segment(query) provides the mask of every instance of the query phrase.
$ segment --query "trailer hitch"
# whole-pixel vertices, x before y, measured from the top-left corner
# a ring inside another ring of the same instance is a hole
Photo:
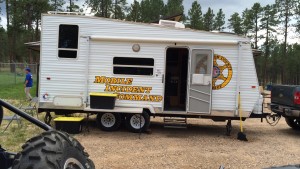
[[[272,126],[276,126],[280,120],[281,119],[281,115],[276,113],[268,113],[265,118],[266,118],[267,123],[271,125]]]

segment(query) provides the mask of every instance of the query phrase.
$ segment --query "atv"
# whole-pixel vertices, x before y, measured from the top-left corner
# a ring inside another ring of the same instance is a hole
[[[74,138],[68,134],[64,132],[58,131],[54,129],[48,125],[36,119],[24,112],[18,109],[12,105],[0,99],[0,126],[2,121],[4,112],[2,107],[4,107],[13,112],[32,123],[46,131],[43,133],[28,140],[22,147],[22,152],[16,153],[8,152],[0,146],[0,169],[40,169],[42,168],[47,169],[94,169],[95,167],[93,162],[88,158],[88,154],[84,151],[84,147]]]

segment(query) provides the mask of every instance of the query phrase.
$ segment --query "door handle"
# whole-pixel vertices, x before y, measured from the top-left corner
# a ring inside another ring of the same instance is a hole
[[[164,74],[162,74],[162,83],[164,83]]]

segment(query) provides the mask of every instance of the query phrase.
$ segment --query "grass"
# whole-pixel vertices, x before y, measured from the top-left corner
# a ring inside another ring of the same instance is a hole
[[[21,150],[21,146],[29,139],[43,132],[43,130],[27,121],[23,119],[21,119],[21,123],[20,127],[15,119],[4,133],[3,131],[7,125],[9,121],[4,120],[1,125],[0,128],[0,145],[5,149],[9,151],[15,152],[19,152]],[[20,101],[12,100],[8,101],[17,107],[21,104]],[[11,116],[14,114],[8,111],[9,110],[4,109],[4,115],[7,116]]]
[[[42,132],[43,130],[27,121],[23,119],[21,119],[22,126],[18,125],[17,121],[14,120],[7,130],[3,132],[9,121],[4,120],[0,128],[0,145],[5,149],[9,151],[15,152],[19,152],[21,150],[21,146],[29,139],[38,134]],[[0,72],[0,99],[4,99],[17,107],[22,104],[26,106],[26,98],[24,90],[24,84],[25,74],[17,74],[16,77],[14,73],[6,73]],[[8,110],[4,109],[4,116],[11,116],[14,114]],[[34,86],[31,90],[31,94],[34,98],[36,91],[36,85],[34,82]]]
[[[15,82],[15,78],[14,74],[8,73],[1,73],[0,76],[0,98],[3,99],[21,100],[25,100],[26,98],[24,88],[24,81],[25,77],[20,75],[17,75],[16,78],[16,84]],[[31,90],[31,94],[34,98],[36,91],[36,84],[34,80],[34,84]],[[35,81],[35,78],[34,79]]]

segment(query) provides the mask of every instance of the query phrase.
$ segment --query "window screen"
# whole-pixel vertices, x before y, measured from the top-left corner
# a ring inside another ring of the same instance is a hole
[[[79,29],[78,25],[59,25],[59,35],[58,52],[58,56],[61,58],[75,58],[77,57],[78,41],[78,35]]]
[[[154,59],[152,58],[140,58],[122,57],[115,57],[113,60],[113,73],[116,74],[138,75],[144,75],[151,76],[153,75],[154,63]]]

